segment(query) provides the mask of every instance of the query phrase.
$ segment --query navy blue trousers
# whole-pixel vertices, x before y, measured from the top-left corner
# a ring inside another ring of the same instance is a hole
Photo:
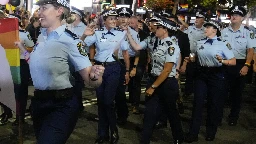
[[[33,124],[37,141],[37,144],[62,144],[66,143],[67,140],[75,127],[78,117],[79,110],[78,101],[76,96],[73,96],[72,98],[64,100],[56,100],[52,99],[46,100],[40,100],[33,98],[31,103],[32,109],[32,114]]]
[[[231,104],[231,108],[229,118],[235,120],[236,120],[239,118],[239,114],[241,109],[242,97],[242,93],[244,89],[246,81],[246,77],[244,76],[240,76],[240,71],[244,65],[245,61],[246,60],[237,60],[236,62],[236,66],[232,66],[228,67],[228,77],[230,91],[229,92],[229,97]]]
[[[120,72],[119,83],[117,88],[115,97],[116,105],[116,109],[117,117],[123,119],[127,119],[129,111],[128,113],[128,107],[126,101],[126,97],[125,93],[126,89],[126,85],[124,85],[125,81],[126,68],[125,65],[124,61],[120,61],[123,63],[121,65],[120,63],[120,68],[121,68]]]
[[[98,104],[98,114],[99,118],[98,127],[98,135],[103,137],[108,136],[109,132],[109,127],[112,132],[116,130],[116,122],[115,103],[115,98],[116,92],[119,82],[120,72],[121,68],[119,63],[116,63],[116,64],[105,66],[105,71],[104,71],[102,84],[96,89],[97,100]]]
[[[178,111],[176,107],[177,93],[179,92],[177,80],[173,77],[174,78],[169,78],[164,81],[158,88],[156,88],[152,96],[148,97],[147,97],[145,105],[146,107],[144,116],[144,120],[143,127],[141,143],[145,144],[149,144],[150,143],[150,139],[153,132],[154,125],[155,125],[158,119],[159,115],[159,110],[164,110],[168,117],[170,124],[172,132],[173,139],[178,140],[183,140],[183,132],[180,117]],[[147,87],[148,88],[153,84],[156,79],[157,78],[150,78]]]
[[[192,120],[189,133],[194,135],[198,135],[199,133],[200,128],[202,120],[202,116],[206,98],[207,98],[207,114],[206,131],[207,135],[211,136],[215,136],[216,132],[217,132],[217,128],[222,118],[223,109],[224,107],[224,103],[227,92],[227,83],[225,74],[224,69],[220,68],[203,68],[197,70],[197,76],[195,81],[195,85],[194,98],[192,116]]]

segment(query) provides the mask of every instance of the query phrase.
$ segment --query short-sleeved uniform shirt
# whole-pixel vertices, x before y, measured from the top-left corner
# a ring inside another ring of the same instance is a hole
[[[202,28],[198,29],[200,28],[196,28],[193,24],[193,26],[189,26],[184,32],[184,33],[188,34],[190,45],[190,51],[193,53],[195,53],[196,49],[196,45],[197,41],[202,39],[206,37],[204,34],[204,29],[203,25]]]
[[[47,32],[45,28],[42,29],[40,34],[38,38],[38,42],[35,46],[33,51],[30,56],[30,69],[31,75],[35,89],[44,90],[57,90],[64,89],[72,87],[71,81],[72,77],[71,75],[72,71],[70,70],[75,69],[75,71],[79,71],[87,67],[92,66],[88,58],[88,57],[81,55],[78,49],[79,44],[82,43],[79,39],[69,34],[65,28],[65,25],[63,25],[51,32],[47,36]]]
[[[102,28],[98,30],[95,30],[95,33],[91,36],[87,36],[84,41],[86,45],[86,46],[90,46],[95,43],[96,49],[96,53],[94,57],[95,60],[101,62],[111,62],[115,61],[114,57],[113,56],[114,52],[119,50],[119,48],[122,50],[127,50],[129,49],[129,45],[127,41],[125,40],[126,36],[126,32],[118,28],[113,28],[109,30],[105,29],[107,28],[105,27]]]
[[[231,49],[232,49],[230,45],[227,41],[224,41],[219,38],[217,38],[217,36],[211,39],[213,40],[212,45],[207,38],[200,40],[197,43],[197,49],[196,51],[199,62],[201,66],[208,67],[218,67],[222,66],[222,62],[221,64],[216,58],[216,55],[218,55],[222,57],[224,59],[229,59],[234,58],[234,55]]]
[[[151,33],[150,36],[149,36],[138,44],[142,47],[140,48],[144,49],[149,48],[151,51],[152,49],[152,51],[149,52],[149,56],[152,57],[152,56],[153,49],[155,49],[157,46],[159,42],[158,38],[156,37],[154,33]]]
[[[252,48],[256,47],[255,38],[255,36],[252,30],[251,32],[246,26],[242,25],[241,25],[239,29],[237,31],[233,31],[232,27],[230,26],[226,28],[225,28],[221,31],[221,35],[222,39],[228,41],[229,44],[230,42],[231,47],[236,59],[246,59],[246,52],[248,48]]]
[[[128,27],[129,30],[134,41],[138,44],[140,42],[140,38],[139,37],[138,32],[137,32],[133,29],[130,27]],[[129,43],[129,47],[128,52],[130,57],[134,57],[136,55],[136,51],[134,50],[130,44]],[[120,48],[118,55],[119,59],[123,59],[123,57],[121,49]],[[126,40],[127,42],[127,37],[125,38]]]
[[[159,76],[162,72],[164,68],[165,63],[172,62],[170,63],[174,63],[174,65],[172,68],[172,70],[168,77],[174,77],[176,74],[176,67],[180,54],[180,49],[177,43],[177,41],[176,37],[172,36],[173,37],[168,37],[158,41],[160,42],[156,48],[157,49],[149,48],[152,55],[151,60],[152,67],[151,74],[155,76]]]
[[[34,43],[28,31],[27,33],[25,30],[19,30],[19,36],[20,40],[24,42],[25,47],[33,47],[34,45]],[[24,59],[24,55],[20,50],[20,59]]]

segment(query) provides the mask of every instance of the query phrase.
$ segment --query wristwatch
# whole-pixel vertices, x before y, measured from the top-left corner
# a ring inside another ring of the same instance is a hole
[[[156,89],[158,87],[154,85],[151,85],[152,90],[153,89]]]

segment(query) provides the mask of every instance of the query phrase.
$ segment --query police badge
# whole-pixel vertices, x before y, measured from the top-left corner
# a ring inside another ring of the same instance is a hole
[[[174,53],[175,49],[174,47],[173,47],[169,47],[168,52],[171,57]]]

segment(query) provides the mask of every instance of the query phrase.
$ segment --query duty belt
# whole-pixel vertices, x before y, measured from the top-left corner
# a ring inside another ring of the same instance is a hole
[[[58,100],[63,100],[72,98],[74,93],[73,92],[73,88],[66,88],[68,89],[56,90],[37,90],[37,88],[34,92],[34,99],[45,100],[49,100],[53,99]]]

